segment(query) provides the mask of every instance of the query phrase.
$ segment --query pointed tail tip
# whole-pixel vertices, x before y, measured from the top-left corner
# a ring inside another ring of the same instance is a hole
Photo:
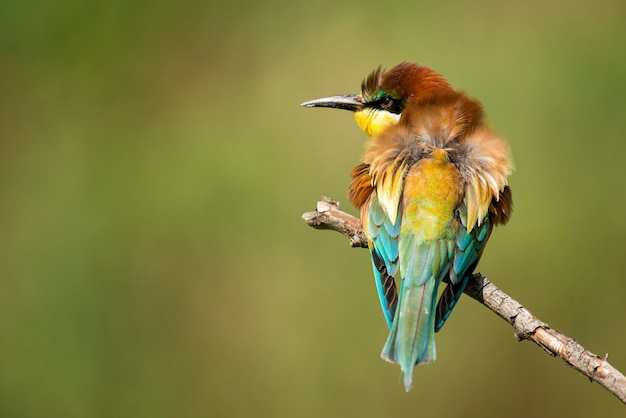
[[[408,392],[411,390],[412,386],[412,376],[413,372],[411,369],[411,371],[404,374],[404,383],[405,391]]]

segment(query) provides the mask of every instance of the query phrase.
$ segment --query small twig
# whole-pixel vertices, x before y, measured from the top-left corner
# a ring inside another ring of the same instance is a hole
[[[626,377],[607,362],[608,355],[602,358],[590,352],[571,338],[550,327],[480,274],[475,274],[470,280],[465,293],[491,310],[511,325],[518,340],[531,340],[550,354],[562,358],[567,364],[598,383],[626,404]],[[352,247],[362,247],[367,248],[367,241],[363,232],[360,220],[351,215],[339,210],[339,204],[331,199],[324,197],[322,201],[318,202],[316,211],[307,212],[302,216],[307,224],[317,229],[328,229],[337,231],[348,237]]]
[[[318,229],[328,229],[337,231],[350,238],[350,245],[353,247],[360,247],[367,248],[367,241],[362,229],[361,221],[355,217],[339,210],[339,203],[327,197],[323,196],[321,201],[317,202],[316,211],[304,213],[302,217],[308,225]]]

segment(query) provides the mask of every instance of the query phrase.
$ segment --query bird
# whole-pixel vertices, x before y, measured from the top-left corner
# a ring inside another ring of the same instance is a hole
[[[482,106],[479,101],[456,89],[441,75],[430,67],[410,62],[403,62],[388,70],[378,67],[361,82],[361,93],[325,97],[305,102],[300,106],[334,108],[352,111],[358,126],[368,137],[362,162],[352,170],[348,196],[353,206],[358,209],[368,244],[379,300],[390,332],[380,356],[386,361],[399,364],[407,393],[411,389],[414,366],[436,360],[435,334],[444,325],[465,289],[482,255],[493,228],[508,223],[513,209],[512,193],[507,181],[514,168],[508,143],[488,126]],[[442,282],[446,286],[439,292]]]

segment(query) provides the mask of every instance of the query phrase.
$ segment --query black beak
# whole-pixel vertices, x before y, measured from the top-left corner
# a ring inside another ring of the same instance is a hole
[[[334,96],[316,99],[302,103],[301,106],[306,107],[325,107],[356,111],[364,107],[362,96],[354,94]]]

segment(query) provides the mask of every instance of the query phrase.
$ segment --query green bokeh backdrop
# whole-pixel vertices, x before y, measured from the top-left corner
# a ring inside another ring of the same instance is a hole
[[[346,203],[347,175],[362,153],[364,138],[347,112],[302,109],[298,103],[319,96],[356,92],[364,75],[381,64],[389,67],[403,60],[418,61],[442,72],[453,85],[482,100],[493,127],[510,141],[517,168],[510,182],[517,207],[511,223],[494,234],[478,269],[543,319],[601,355],[609,353],[612,364],[626,371],[625,295],[626,189],[626,4],[622,1],[441,2],[323,1],[211,2],[35,0],[0,4],[0,417],[468,417],[624,416],[624,407],[610,394],[528,342],[516,344],[509,326],[469,298],[463,300],[438,338],[438,361],[415,370],[413,391],[404,393],[398,368],[378,358],[387,333],[376,298],[367,251],[351,249],[343,236],[309,229],[300,218],[324,194]]]

